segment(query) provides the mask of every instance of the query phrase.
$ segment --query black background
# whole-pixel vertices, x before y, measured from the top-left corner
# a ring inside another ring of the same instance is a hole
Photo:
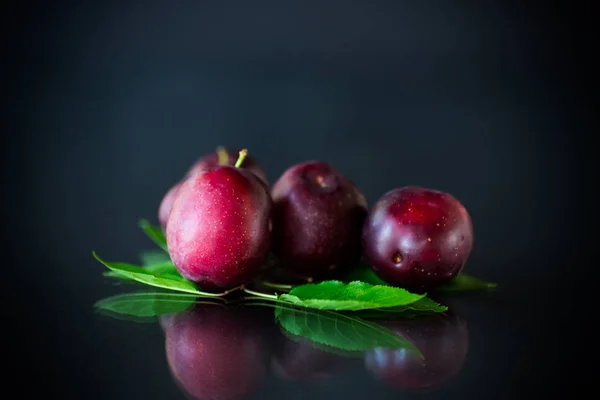
[[[479,340],[480,355],[470,365],[480,371],[476,379],[465,381],[449,395],[506,398],[548,390],[553,393],[586,383],[589,370],[580,363],[593,356],[589,318],[583,315],[594,265],[585,263],[594,253],[594,213],[585,208],[594,201],[588,134],[596,133],[592,108],[595,84],[593,13],[583,6],[510,2],[362,2],[358,1],[282,2],[50,2],[9,7],[4,11],[5,119],[2,159],[4,243],[5,251],[3,294],[10,383],[19,383],[25,394],[35,392],[67,398],[178,398],[179,392],[167,377],[160,330],[103,319],[92,312],[92,303],[117,289],[101,278],[102,266],[91,259],[92,249],[108,259],[134,262],[138,251],[152,246],[135,224],[141,216],[156,221],[157,207],[163,195],[196,158],[220,145],[245,147],[260,161],[272,182],[290,165],[313,158],[328,161],[357,183],[372,204],[386,190],[411,184],[449,191],[465,204],[475,224],[475,248],[465,271],[500,284],[500,293],[475,307],[471,317],[486,321]],[[494,360],[498,340],[514,353]],[[361,393],[344,384],[328,393]]]

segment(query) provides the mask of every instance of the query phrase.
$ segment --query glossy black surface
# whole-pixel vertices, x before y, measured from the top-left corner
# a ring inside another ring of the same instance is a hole
[[[281,2],[232,4],[228,2],[59,2],[6,6],[3,50],[6,81],[2,154],[3,294],[2,332],[3,388],[18,389],[18,398],[103,399],[184,399],[184,394],[169,371],[163,330],[158,322],[143,324],[115,319],[93,312],[93,302],[125,289],[101,277],[104,268],[91,257],[92,250],[111,260],[135,262],[140,251],[153,247],[136,225],[141,216],[155,220],[161,198],[199,156],[221,145],[248,148],[273,182],[288,166],[310,159],[326,160],[356,182],[371,204],[384,192],[398,186],[417,185],[447,191],[463,203],[473,219],[475,242],[465,272],[499,284],[497,292],[447,296],[447,302],[465,324],[450,335],[458,350],[439,360],[430,387],[407,393],[377,377],[375,361],[397,363],[403,357],[378,354],[367,366],[363,359],[340,360],[280,341],[278,331],[243,357],[250,366],[230,383],[251,386],[248,399],[352,399],[445,398],[474,399],[565,398],[580,390],[595,392],[595,328],[596,212],[592,163],[596,147],[585,142],[596,130],[591,97],[596,96],[592,12],[574,5],[497,2],[324,2],[311,6]],[[265,347],[271,354],[268,364],[263,357]]]

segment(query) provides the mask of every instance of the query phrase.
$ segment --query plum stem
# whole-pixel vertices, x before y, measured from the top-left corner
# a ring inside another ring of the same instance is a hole
[[[243,149],[239,151],[239,156],[234,166],[237,168],[241,167],[241,166],[243,162],[246,158],[248,154],[248,150],[247,149]]]
[[[262,284],[267,287],[277,289],[289,291],[290,290],[293,288],[293,285],[282,284],[274,283],[266,281],[263,281]]]
[[[229,155],[227,151],[223,146],[218,146],[220,147],[217,147],[216,151],[218,158],[218,165],[227,165],[229,162]]]
[[[267,299],[278,300],[278,296],[277,295],[273,295],[257,292],[250,290],[245,287],[240,288],[245,292],[249,294]]]

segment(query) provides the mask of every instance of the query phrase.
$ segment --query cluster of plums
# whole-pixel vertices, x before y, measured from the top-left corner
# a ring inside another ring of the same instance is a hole
[[[195,162],[184,177],[166,193],[159,208],[159,220],[165,232],[171,259],[181,275],[209,291],[231,288],[249,282],[259,274],[271,251],[284,268],[297,274],[317,278],[339,273],[355,266],[362,257],[378,276],[390,284],[417,292],[434,289],[455,277],[463,268],[472,250],[473,234],[471,219],[464,206],[449,193],[412,186],[399,188],[386,192],[370,209],[364,196],[355,184],[326,162],[310,161],[291,166],[271,187],[263,170],[247,152],[220,148]]]
[[[272,309],[267,307],[227,307],[202,304],[174,315],[162,317],[161,321],[166,337],[166,354],[169,368],[176,382],[184,392],[194,399],[240,400],[257,391],[267,378],[270,369],[283,380],[302,382],[306,384],[330,378],[346,369],[352,361],[341,355],[315,348],[310,342],[297,337],[290,339],[280,332],[272,322]],[[373,348],[354,360],[362,363],[370,375],[396,389],[412,391],[432,388],[445,383],[458,374],[464,364],[469,346],[469,334],[466,322],[458,316],[450,314],[446,316],[436,315],[421,318],[385,320],[380,323],[413,343],[422,353],[423,359],[409,351],[402,349]]]

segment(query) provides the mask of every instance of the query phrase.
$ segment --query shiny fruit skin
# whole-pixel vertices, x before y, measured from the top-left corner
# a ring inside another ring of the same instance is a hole
[[[365,197],[353,183],[328,164],[317,161],[309,161],[289,167],[274,185],[271,192],[274,204],[274,251],[284,268],[312,276],[324,275],[357,263],[360,257],[360,240],[361,228],[367,212],[367,203]]]
[[[365,222],[362,235],[363,257],[379,277],[389,283],[416,292],[421,292],[434,289],[454,278],[463,268],[471,252],[473,245],[473,231],[471,219],[465,207],[450,194],[434,190],[411,186],[392,190],[383,195],[373,206]]]
[[[219,161],[217,151],[206,154],[196,161],[187,171],[186,176],[189,176],[219,166]],[[269,182],[265,172],[262,168],[252,156],[247,155],[241,166],[241,168],[249,170],[257,176],[265,185],[269,186]],[[234,166],[239,156],[239,150],[233,150],[225,148],[228,157],[226,165]]]
[[[220,166],[195,174],[182,183],[172,209],[166,229],[166,238],[170,256],[180,274],[206,290],[230,288],[247,282],[256,277],[266,258],[271,245],[272,229],[272,201],[263,183],[252,173],[244,169],[227,166]]]
[[[173,316],[165,332],[165,347],[169,368],[175,380],[184,392],[194,399],[203,400],[242,400],[256,390],[267,379],[271,350],[259,319],[258,323],[250,309],[244,309],[219,305],[199,305],[191,309],[181,312]]]
[[[423,360],[415,354],[405,350],[378,348],[367,352],[365,356],[365,363],[368,371],[380,380],[396,388],[406,390],[416,390],[434,387],[442,384],[458,374],[463,366],[469,349],[469,334],[466,322],[460,317],[453,315],[446,317],[438,315],[404,320],[379,321],[378,323],[411,341],[423,355]]]

